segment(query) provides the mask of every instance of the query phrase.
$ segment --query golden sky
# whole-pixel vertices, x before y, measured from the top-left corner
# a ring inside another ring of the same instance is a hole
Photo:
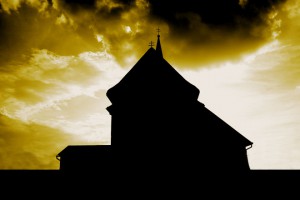
[[[71,144],[110,144],[110,116],[105,108],[111,104],[105,95],[107,90],[118,82],[148,49],[148,42],[156,40],[156,28],[160,26],[162,47],[165,59],[171,64],[190,82],[200,89],[199,101],[255,144],[248,152],[249,161],[251,169],[300,169],[300,126],[298,122],[300,118],[300,71],[298,66],[300,62],[300,40],[298,36],[300,28],[300,0],[260,0],[196,1],[120,0],[0,0],[0,160],[0,169],[58,169],[60,163],[54,158],[62,149]]]

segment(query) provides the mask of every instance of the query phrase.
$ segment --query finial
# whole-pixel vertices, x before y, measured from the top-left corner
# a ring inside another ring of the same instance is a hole
[[[154,45],[155,44],[151,41],[149,44],[149,46],[151,49]]]
[[[157,36],[160,37],[160,30],[158,26],[157,31]]]

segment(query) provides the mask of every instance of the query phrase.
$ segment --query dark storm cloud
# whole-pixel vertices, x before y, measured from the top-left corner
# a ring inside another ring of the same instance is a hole
[[[94,7],[95,3],[96,5],[96,0],[63,0],[65,3],[70,5],[84,7],[90,8],[88,7]]]
[[[253,52],[280,33],[279,27],[274,25],[278,19],[277,12],[281,9],[281,5],[287,0],[233,0],[219,1],[203,0],[201,1],[189,0],[184,1],[180,0],[166,1],[158,0],[115,0],[111,1],[103,0],[91,0],[87,1],[79,0],[73,1],[65,0],[60,2],[60,7],[77,25],[76,31],[87,30],[92,27],[95,32],[102,34],[110,46],[110,51],[121,65],[125,65],[123,60],[136,53],[132,51],[139,49],[141,44],[147,44],[151,39],[150,35],[155,36],[155,27],[160,26],[162,30],[162,41],[164,46],[166,58],[176,58],[176,64],[183,66],[199,66],[199,62],[203,64],[216,61],[223,61],[229,59],[238,59],[241,55]],[[130,34],[122,32],[123,26],[130,26],[133,34],[129,37]],[[185,58],[180,58],[181,52],[185,52]],[[127,42],[133,47],[128,50]],[[145,4],[138,8],[141,3]],[[131,15],[125,19],[126,15]]]
[[[162,20],[166,21],[174,30],[179,31],[184,31],[191,30],[191,20],[187,17],[179,17],[188,13],[191,14],[198,15],[202,23],[208,25],[209,27],[216,28],[218,27],[231,29],[243,26],[243,28],[249,28],[249,26],[264,23],[263,15],[268,14],[274,7],[281,3],[286,2],[286,0],[250,0],[246,1],[236,0],[216,1],[206,0],[199,1],[191,0],[184,0],[186,1],[179,0],[167,1],[153,0],[149,0],[151,7],[151,14],[155,17]]]
[[[105,0],[63,0],[64,3],[71,6],[78,7],[91,8],[89,9],[95,8],[98,2],[108,3],[107,2],[109,1]],[[131,6],[129,5],[134,5],[135,1],[136,0],[109,0],[112,2],[119,3],[121,4]]]
[[[123,12],[130,9],[130,7],[131,7],[135,5],[135,0],[108,0],[110,1],[104,0],[64,0],[60,2],[61,6],[73,13],[77,13],[83,11],[81,10],[86,10],[94,12],[98,15],[109,17],[109,18],[119,16]]]
[[[91,10],[95,9],[96,5],[96,0],[63,0],[59,3],[62,5],[66,8],[75,13],[83,9],[86,9]]]
[[[0,68],[7,67],[8,64],[13,62],[14,65],[22,64],[30,59],[30,54],[32,53],[32,49],[46,49],[62,55],[75,55],[88,50],[95,52],[100,45],[96,43],[96,40],[92,31],[88,28],[84,29],[80,27],[76,29],[68,23],[58,24],[58,19],[61,15],[60,10],[51,9],[49,8],[47,12],[42,12],[30,5],[24,4],[16,10],[11,10],[9,13],[5,12],[0,13]]]
[[[122,66],[126,65],[130,57],[142,55],[147,46],[149,41],[155,39],[155,30],[158,25],[161,29],[162,37],[166,58],[176,58],[177,65],[184,66],[199,66],[199,64],[235,58],[239,58],[243,54],[252,52],[272,39],[274,34],[280,34],[279,27],[273,25],[279,17],[274,14],[280,9],[280,5],[287,0],[258,0],[196,1],[188,0],[184,1],[132,0],[49,0],[42,4],[31,0],[21,4],[9,3],[0,0],[3,7],[4,12],[0,13],[1,38],[0,51],[5,52],[0,55],[2,64],[5,60],[18,60],[31,48],[46,49],[61,55],[75,55],[85,51],[96,51],[104,49],[115,57]],[[185,58],[179,58],[182,52],[186,53]],[[13,59],[16,54],[18,59]],[[100,42],[99,38],[103,38]]]
[[[232,60],[239,59],[244,55],[256,51],[258,48],[276,38],[281,32],[279,13],[286,0],[232,0],[220,1],[204,0],[200,1],[188,0],[184,1],[178,0],[170,1],[148,0],[150,13],[148,17],[158,24],[168,25],[168,35],[164,34],[161,36],[166,38],[163,42],[165,46],[173,46],[173,48],[168,48],[168,52],[165,53],[166,57],[176,58],[176,63],[180,66],[194,66],[205,65],[214,62],[221,62],[225,60]],[[184,51],[184,58],[180,58]]]
[[[188,22],[183,19],[178,19],[178,14],[183,13],[194,13],[200,16],[204,23],[211,24],[231,24],[233,20],[232,18],[234,17],[233,13],[237,13],[239,9],[238,3],[234,0],[235,3],[232,4],[233,0],[225,1],[221,1],[217,3],[213,1],[202,1],[186,0],[188,1],[176,0],[170,2],[155,0],[149,0],[151,7],[151,13],[157,17],[165,20],[169,23],[179,28],[188,28]]]

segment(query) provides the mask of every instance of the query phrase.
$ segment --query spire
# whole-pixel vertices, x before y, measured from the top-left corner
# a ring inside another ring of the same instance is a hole
[[[157,39],[156,52],[162,57],[163,57],[162,48],[161,49],[160,38],[160,30],[161,29],[157,28]]]

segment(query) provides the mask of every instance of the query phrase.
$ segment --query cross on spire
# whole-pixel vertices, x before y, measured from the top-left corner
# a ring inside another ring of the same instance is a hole
[[[154,42],[151,41],[149,44],[149,47],[152,48],[154,46]]]
[[[160,37],[160,30],[161,29],[157,28],[157,36]]]

